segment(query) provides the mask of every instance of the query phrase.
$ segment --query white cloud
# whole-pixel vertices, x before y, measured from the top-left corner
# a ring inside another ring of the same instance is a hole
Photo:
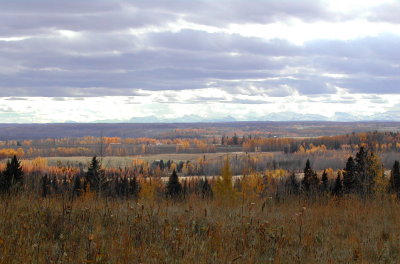
[[[360,94],[350,94],[346,93],[331,95],[309,96],[294,95],[286,97],[273,97],[233,95],[226,95],[224,91],[213,89],[204,89],[195,94],[191,90],[178,92],[174,91],[158,91],[146,96],[130,97],[115,97],[69,98],[59,98],[55,99],[43,97],[25,98],[0,98],[0,116],[3,123],[22,122],[37,122],[41,123],[74,121],[79,122],[92,122],[100,120],[118,121],[125,122],[134,117],[140,117],[155,116],[159,118],[177,118],[186,115],[195,115],[208,119],[216,119],[222,117],[231,116],[239,120],[261,120],[270,113],[285,112],[292,112],[300,114],[317,114],[328,117],[334,116],[336,112],[354,113],[355,107],[360,115],[365,117],[389,111],[397,111],[400,95],[377,95],[373,97]],[[225,102],[220,102],[221,98],[225,98]],[[195,102],[199,98],[202,103]],[[204,97],[208,99],[203,101]]]

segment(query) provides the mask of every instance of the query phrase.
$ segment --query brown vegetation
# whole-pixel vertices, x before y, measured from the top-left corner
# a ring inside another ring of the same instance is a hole
[[[0,204],[0,263],[197,263],[360,263],[398,263],[400,259],[400,243],[398,239],[400,227],[400,203],[388,199],[362,202],[357,199],[327,199],[311,204],[298,199],[288,200],[281,204],[270,199],[239,202],[227,205],[215,200],[210,202],[195,198],[191,198],[184,202],[173,203],[166,201],[158,202],[141,200],[137,203],[132,201],[98,200],[91,196],[86,196],[68,203],[61,196],[43,200],[26,197],[2,200]]]

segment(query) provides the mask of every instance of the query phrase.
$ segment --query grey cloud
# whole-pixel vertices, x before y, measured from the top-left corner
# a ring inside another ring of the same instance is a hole
[[[11,98],[7,98],[4,100],[11,101],[25,101],[29,99],[18,97],[9,97]]]
[[[232,103],[239,104],[271,104],[275,103],[273,101],[261,100],[242,99],[234,99],[234,100],[230,102]]]
[[[233,94],[276,96],[289,96],[294,90],[305,95],[336,93],[335,85],[354,93],[399,93],[400,53],[398,36],[388,35],[344,41],[340,40],[320,40],[308,42],[301,46],[294,45],[285,40],[275,39],[269,41],[232,34],[213,33],[197,30],[184,30],[177,32],[157,32],[132,35],[126,29],[147,26],[159,26],[182,18],[187,21],[216,26],[232,23],[270,23],[276,21],[286,22],[290,17],[308,21],[348,19],[339,14],[333,14],[319,1],[295,1],[283,0],[245,2],[236,0],[213,1],[209,0],[147,1],[66,1],[56,2],[47,0],[38,2],[5,0],[0,3],[2,19],[0,27],[0,37],[28,35],[33,37],[19,41],[0,41],[0,96],[52,96],[57,97],[122,95],[139,96],[138,90],[149,91],[219,88]],[[70,38],[54,35],[55,30],[62,29],[79,31],[78,38]],[[323,74],[346,74],[344,79]],[[380,12],[386,12],[382,6]]]
[[[57,29],[79,31],[119,31],[122,29],[135,28],[152,25],[159,25],[176,20],[176,15],[165,11],[145,10],[140,10],[136,8],[129,8],[129,4],[119,1],[112,0],[108,1],[101,0],[99,1],[58,1],[56,2],[47,0],[38,2],[34,1],[13,1],[5,0],[0,4],[1,8],[2,22],[0,26],[0,35],[15,36],[37,34],[45,34]]]
[[[114,47],[112,41],[102,41],[106,36],[93,35],[94,46],[91,52],[89,37],[69,50],[68,43],[56,40],[51,50],[45,52],[44,44],[51,41],[37,39],[20,41],[14,46],[9,43],[0,43],[0,47],[6,47],[6,51],[0,51],[3,60],[8,60],[15,69],[21,69],[14,73],[1,73],[2,87],[0,92],[2,96],[13,96],[17,94],[24,96],[69,96],[134,95],[136,89],[151,90],[174,90],[206,88],[210,86],[233,91],[239,79],[241,87],[256,86],[263,90],[266,95],[287,94],[279,91],[279,87],[288,86],[304,94],[312,94],[335,93],[334,85],[346,88],[352,92],[396,92],[397,78],[400,69],[396,64],[398,39],[391,37],[391,41],[386,44],[385,39],[369,39],[349,41],[319,41],[308,43],[302,48],[281,40],[264,41],[259,39],[221,34],[211,34],[200,31],[185,31],[178,33],[151,34],[145,41],[149,48],[142,49],[137,47],[139,39],[130,36],[126,41],[123,35],[116,35],[118,45]],[[325,73],[338,73],[350,75],[345,79],[321,76],[320,72]],[[281,73],[290,67],[299,69],[297,73]],[[360,48],[357,54],[354,50],[358,43],[369,48]],[[388,45],[385,53],[380,47],[379,43]],[[271,79],[266,81],[252,81],[255,79]],[[307,70],[314,70],[315,74],[310,74]],[[113,48],[117,48],[118,52],[113,54]],[[230,52],[238,52],[233,57]],[[391,57],[390,50],[395,54]]]
[[[397,1],[392,1],[394,2],[386,3],[382,4],[374,9],[374,12],[371,13],[368,18],[372,21],[387,22],[391,23],[398,24],[400,23],[400,18],[398,14],[400,13],[400,3]]]
[[[301,1],[281,0],[256,0],[249,2],[237,0],[229,0],[213,1],[209,0],[201,1],[186,1],[182,0],[170,2],[170,1],[159,0],[155,1],[141,1],[134,4],[144,9],[155,8],[159,10],[173,10],[180,14],[185,14],[185,18],[192,22],[210,25],[221,25],[233,23],[270,23],[290,18],[297,18],[306,21],[329,20],[338,20],[344,16],[330,12],[324,4],[320,1],[305,0]]]

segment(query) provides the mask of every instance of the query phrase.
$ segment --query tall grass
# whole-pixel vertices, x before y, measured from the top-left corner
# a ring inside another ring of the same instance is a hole
[[[0,204],[0,263],[214,263],[400,263],[400,205],[390,198],[382,200],[361,201],[355,198],[332,199],[326,197],[317,202],[309,203],[298,198],[288,199],[283,202],[277,202],[272,199],[260,200],[244,200],[231,203],[198,199],[195,195],[181,202],[145,200],[121,200],[99,199],[94,195],[88,194],[71,202],[61,196],[42,199],[24,196],[2,197]]]

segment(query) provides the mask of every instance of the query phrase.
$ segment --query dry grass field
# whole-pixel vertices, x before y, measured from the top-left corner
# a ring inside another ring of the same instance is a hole
[[[198,263],[400,263],[400,204],[390,199],[363,202],[352,198],[335,199],[324,197],[313,203],[305,202],[296,198],[277,203],[271,199],[250,201],[222,202],[216,200],[206,201],[192,197],[183,202],[144,200],[138,202],[117,200],[96,199],[89,194],[72,202],[68,202],[60,196],[42,200],[35,198],[20,197],[0,200],[0,263]]]

